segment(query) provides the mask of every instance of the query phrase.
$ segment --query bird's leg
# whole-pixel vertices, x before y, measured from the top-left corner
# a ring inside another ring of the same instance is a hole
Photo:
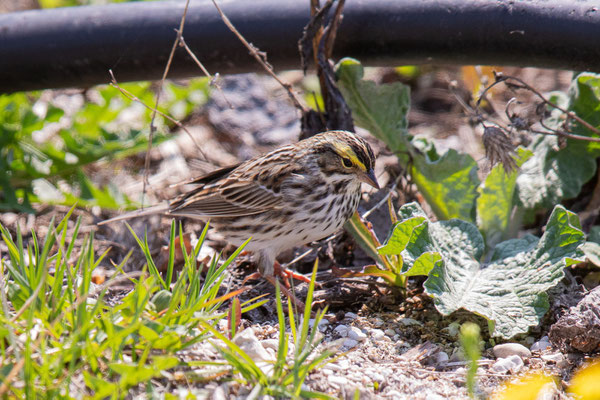
[[[289,280],[290,278],[298,280],[310,284],[311,280],[305,276],[294,272],[286,268],[282,267],[279,262],[275,261],[274,264],[274,275],[282,278],[287,288],[289,288]]]
[[[286,268],[283,268],[279,262],[275,261],[274,264],[274,276],[281,278],[281,281],[285,287],[289,289],[290,287],[289,278],[294,279],[308,283],[310,283],[310,279],[303,275],[294,272]],[[248,276],[243,280],[243,284],[250,280],[255,280],[260,278],[264,276],[260,272],[256,272]]]

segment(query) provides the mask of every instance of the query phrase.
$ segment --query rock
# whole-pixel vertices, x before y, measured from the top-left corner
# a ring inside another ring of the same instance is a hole
[[[260,341],[260,342],[264,348],[269,349],[273,349],[276,353],[279,347],[279,340],[277,339],[267,339]]]
[[[526,358],[531,357],[531,351],[524,346],[518,343],[505,343],[494,346],[493,351],[494,355],[498,358],[506,358],[513,355],[516,355],[522,358]]]
[[[399,391],[395,390],[392,390],[385,392],[386,397],[394,400],[399,399],[405,398],[407,396],[403,396]]]
[[[378,318],[377,318],[372,321],[374,328],[381,328],[379,327],[383,326],[384,322],[382,319]]]
[[[355,320],[358,316],[357,314],[350,312],[346,312],[344,317],[347,319],[351,320]]]
[[[542,351],[547,349],[551,347],[550,341],[548,337],[549,336],[544,336],[538,341],[532,344],[530,348],[531,351]]]
[[[385,332],[380,329],[372,329],[370,333],[372,338],[377,341],[383,339],[385,336]]]
[[[369,376],[373,379],[372,380],[380,383],[384,381],[385,379],[385,377],[381,374],[376,372],[372,374]]]
[[[358,341],[353,339],[348,338],[346,339],[345,339],[343,343],[343,347],[348,348],[348,349],[356,347],[358,345]]]
[[[249,357],[256,361],[275,361],[271,356],[265,349],[256,337],[252,328],[247,328],[240,332],[234,337],[233,342],[239,346],[243,350],[244,350]]]
[[[344,377],[339,376],[335,375],[329,375],[327,379],[329,384],[330,384],[336,387],[342,387],[348,384],[348,380]]]
[[[348,326],[344,325],[338,325],[334,330],[335,333],[342,337],[346,337],[348,336],[349,328]]]
[[[387,335],[389,337],[393,338],[396,334],[395,330],[390,328],[389,328],[384,331],[385,335]]]
[[[521,357],[515,354],[516,355],[511,355],[505,358],[500,358],[490,367],[490,371],[495,373],[502,374],[509,372],[515,374],[519,372],[523,367],[524,363]]]
[[[328,376],[331,375],[335,374],[333,373],[335,372],[331,369],[326,368],[322,368],[321,371],[324,374]]]
[[[412,318],[403,318],[398,321],[401,324],[405,326],[417,325],[421,326],[424,324]]]
[[[599,286],[588,292],[585,296],[577,305],[570,308],[567,313],[561,316],[556,323],[551,326],[549,333],[549,337],[552,344],[561,349],[571,351],[571,348],[585,353],[597,350],[600,346],[600,286]]]
[[[541,359],[547,362],[558,364],[563,361],[565,360],[565,358],[563,354],[559,352],[554,353],[541,355]]]
[[[364,341],[367,337],[359,328],[355,327],[351,327],[349,331],[348,332],[348,338],[351,339],[358,341]]]
[[[437,394],[428,394],[425,398],[425,400],[444,400],[447,398]]]
[[[445,364],[448,363],[449,359],[449,357],[447,353],[443,351],[441,351],[435,355],[435,362],[436,366],[440,366]]]
[[[214,400],[226,400],[227,398],[226,393],[223,387],[221,386],[217,386],[213,392],[211,398]]]

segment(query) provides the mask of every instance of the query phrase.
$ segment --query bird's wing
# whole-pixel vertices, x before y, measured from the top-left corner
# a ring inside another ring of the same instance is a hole
[[[229,178],[224,180],[219,184],[211,184],[200,187],[185,194],[171,203],[168,214],[174,215],[209,218],[214,217],[235,217],[258,214],[267,210],[280,207],[282,203],[282,197],[269,188],[262,185],[253,180],[242,180],[238,178]]]

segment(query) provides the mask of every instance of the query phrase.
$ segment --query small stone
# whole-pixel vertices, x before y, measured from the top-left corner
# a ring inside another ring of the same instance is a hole
[[[403,325],[406,326],[416,325],[421,326],[424,324],[412,318],[401,318],[398,322]]]
[[[381,328],[379,327],[383,326],[384,322],[383,320],[379,318],[375,318],[372,322],[374,327],[377,328]]]
[[[381,374],[376,372],[370,375],[370,376],[373,381],[380,382],[380,383],[384,381],[385,377]]]
[[[358,341],[364,341],[367,337],[359,328],[355,327],[351,327],[349,331],[348,332],[348,338],[351,339]]]
[[[425,399],[426,400],[445,400],[446,398],[447,397],[443,397],[437,394],[428,394]]]
[[[344,337],[348,336],[348,332],[349,330],[348,326],[344,325],[338,325],[334,330],[334,332],[338,334],[340,337]]]
[[[211,398],[214,400],[226,400],[227,398],[224,388],[221,386],[217,386],[213,392]]]
[[[505,344],[500,344],[493,347],[493,352],[496,358],[506,358],[513,355],[516,355],[522,358],[527,358],[531,357],[531,351],[524,346],[518,343],[503,343]]]
[[[522,358],[517,355],[512,355],[505,358],[500,358],[490,367],[490,371],[495,373],[502,374],[509,372],[515,374],[519,372],[523,367],[524,365]]]
[[[370,333],[373,339],[377,341],[383,339],[381,338],[385,337],[385,332],[380,329],[372,329]]]
[[[338,387],[342,386],[342,387],[348,384],[348,380],[344,377],[339,376],[335,375],[329,375],[328,378],[327,377],[329,383]]]
[[[358,341],[353,339],[348,338],[346,339],[345,339],[343,343],[343,347],[348,348],[348,349],[356,347],[358,345]]]
[[[385,335],[386,335],[393,338],[396,334],[395,330],[390,328],[389,328],[384,331]]]
[[[329,376],[329,375],[333,375],[334,371],[332,369],[324,368],[320,370],[322,371],[321,372],[326,375]]]
[[[347,312],[346,311],[345,316],[346,319],[354,320],[359,316],[356,314],[351,312]]]
[[[267,349],[273,349],[276,353],[279,347],[279,340],[277,339],[265,339],[260,342],[263,346],[263,347]]]
[[[545,361],[545,362],[549,362],[557,364],[565,360],[565,359],[564,355],[559,352],[556,353],[541,355],[541,359]]]
[[[386,397],[394,400],[403,398],[403,395],[398,391],[394,390],[390,390],[385,393]]]
[[[247,328],[236,335],[232,341],[242,349],[246,352],[246,354],[254,360],[266,361],[267,360],[274,360],[274,358],[267,352],[263,346],[256,337],[252,328]]]
[[[435,364],[439,366],[440,365],[446,364],[449,360],[449,357],[447,353],[442,351],[435,355]]]
[[[543,351],[549,349],[551,346],[548,336],[544,336],[538,341],[534,343],[533,344],[530,348],[531,351]]]

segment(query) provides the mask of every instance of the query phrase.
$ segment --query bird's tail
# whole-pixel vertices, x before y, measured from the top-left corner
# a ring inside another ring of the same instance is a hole
[[[160,204],[158,205],[126,213],[116,217],[106,220],[99,222],[98,225],[102,225],[113,222],[130,219],[138,217],[153,215],[158,214],[163,214],[167,213],[169,208],[168,204]]]

